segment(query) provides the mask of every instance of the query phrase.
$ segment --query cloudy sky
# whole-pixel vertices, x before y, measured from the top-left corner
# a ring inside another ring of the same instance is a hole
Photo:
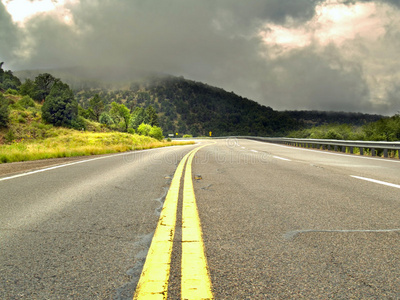
[[[114,73],[141,70],[167,73],[218,86],[278,110],[297,110],[306,109],[362,112],[392,115],[400,112],[400,0],[357,1],[353,0],[114,0],[0,0],[0,60],[5,62],[4,68],[13,70],[53,68],[70,66],[103,67],[112,68]]]

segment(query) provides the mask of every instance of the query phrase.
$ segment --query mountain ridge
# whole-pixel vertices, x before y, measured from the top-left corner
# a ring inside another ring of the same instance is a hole
[[[282,136],[293,130],[297,130],[303,127],[333,123],[359,125],[378,120],[383,116],[357,113],[317,111],[277,111],[268,106],[261,105],[255,101],[204,83],[167,74],[141,71],[128,72],[115,76],[116,71],[108,70],[99,67],[97,77],[80,66],[55,70],[35,70],[14,72],[21,80],[32,79],[41,73],[49,73],[69,84],[74,91],[76,99],[83,108],[87,109],[89,100],[98,94],[103,98],[108,105],[112,102],[122,103],[132,111],[136,107],[143,107],[153,106],[158,113],[161,126],[167,134],[175,133],[190,134],[195,136],[208,135],[210,131],[216,135],[241,135]]]

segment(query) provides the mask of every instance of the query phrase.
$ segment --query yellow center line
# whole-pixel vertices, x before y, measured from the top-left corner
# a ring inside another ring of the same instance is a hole
[[[193,195],[186,199],[192,199],[192,207],[191,212],[186,213],[187,216],[195,214],[198,221],[186,223],[189,224],[195,224],[198,228],[192,231],[196,234],[198,240],[195,244],[201,247],[201,251],[194,256],[202,257],[204,264],[197,264],[193,265],[190,261],[186,263],[185,269],[202,268],[205,270],[197,272],[200,274],[206,273],[208,277],[208,284],[203,288],[199,289],[197,285],[202,284],[203,280],[198,281],[198,276],[194,277],[190,274],[198,274],[195,272],[190,272],[188,279],[184,281],[190,283],[193,277],[196,281],[192,288],[182,282],[182,292],[185,285],[185,294],[190,298],[182,298],[185,299],[212,299],[211,288],[211,283],[209,279],[203,244],[201,237],[201,229],[194,197],[193,185],[191,175],[191,164],[195,153],[200,149],[206,145],[194,149],[183,157],[176,170],[172,182],[162,209],[155,233],[154,234],[136,290],[133,300],[150,299],[167,299],[168,285],[169,278],[171,257],[175,230],[177,209],[181,179],[186,161],[189,159],[185,174],[184,194],[187,189]],[[208,287],[210,292],[206,295],[211,295],[211,297],[203,298],[199,298],[198,294],[187,294],[186,290],[204,290]],[[190,238],[190,235],[186,229],[185,235]],[[191,253],[197,253],[192,250]],[[192,187],[187,188],[187,185]]]
[[[191,152],[189,152],[181,161],[178,166],[173,177],[171,184],[162,209],[156,230],[153,237],[139,281],[136,290],[135,294],[133,299],[167,299],[168,284],[170,269],[170,263],[172,251],[176,220],[176,216],[181,179],[185,163]]]
[[[213,299],[212,288],[204,248],[200,219],[198,213],[192,179],[192,161],[195,154],[201,147],[199,147],[192,152],[188,160],[186,167],[184,180],[182,218],[182,250],[181,273],[182,277],[181,282],[181,295],[182,299]]]

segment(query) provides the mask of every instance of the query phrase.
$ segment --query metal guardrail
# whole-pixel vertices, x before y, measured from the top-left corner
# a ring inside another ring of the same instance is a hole
[[[395,156],[397,150],[397,155],[400,159],[400,142],[386,142],[364,141],[335,140],[321,139],[309,139],[287,138],[275,138],[259,137],[243,136],[239,136],[235,138],[242,138],[255,140],[273,143],[283,144],[307,148],[320,149],[327,150],[340,151],[344,153],[349,153],[353,154],[355,148],[359,148],[360,155],[364,155],[364,152],[368,151],[373,156],[377,156],[378,152],[383,152],[383,156],[388,157],[389,151],[394,151]]]

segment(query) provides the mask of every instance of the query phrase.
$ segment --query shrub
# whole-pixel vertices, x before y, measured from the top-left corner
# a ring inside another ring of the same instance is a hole
[[[151,125],[143,123],[141,124],[140,124],[137,130],[137,132],[141,135],[149,136],[150,130],[152,129]]]
[[[27,109],[29,107],[35,107],[35,103],[33,99],[28,96],[25,96],[20,100],[17,102],[23,107]]]
[[[71,121],[71,128],[78,130],[86,130],[86,123],[85,119],[81,116],[78,116],[77,118]]]
[[[158,140],[163,140],[164,138],[163,133],[161,128],[157,126],[153,126],[153,128],[152,126],[149,132],[149,136]]]
[[[15,102],[16,103],[12,103],[10,106],[11,109],[18,110],[24,110],[24,107],[21,106],[19,102]]]
[[[9,88],[8,90],[7,88],[6,94],[14,95],[18,95],[18,91],[17,91],[14,89]]]
[[[6,137],[4,137],[7,143],[11,143],[15,138],[14,132],[12,130],[8,130],[8,131],[5,136]]]
[[[334,129],[331,129],[326,133],[325,138],[327,139],[342,140],[343,138],[343,136],[335,131]]]
[[[26,119],[21,115],[19,115],[18,118],[18,122],[21,123],[26,123]]]

